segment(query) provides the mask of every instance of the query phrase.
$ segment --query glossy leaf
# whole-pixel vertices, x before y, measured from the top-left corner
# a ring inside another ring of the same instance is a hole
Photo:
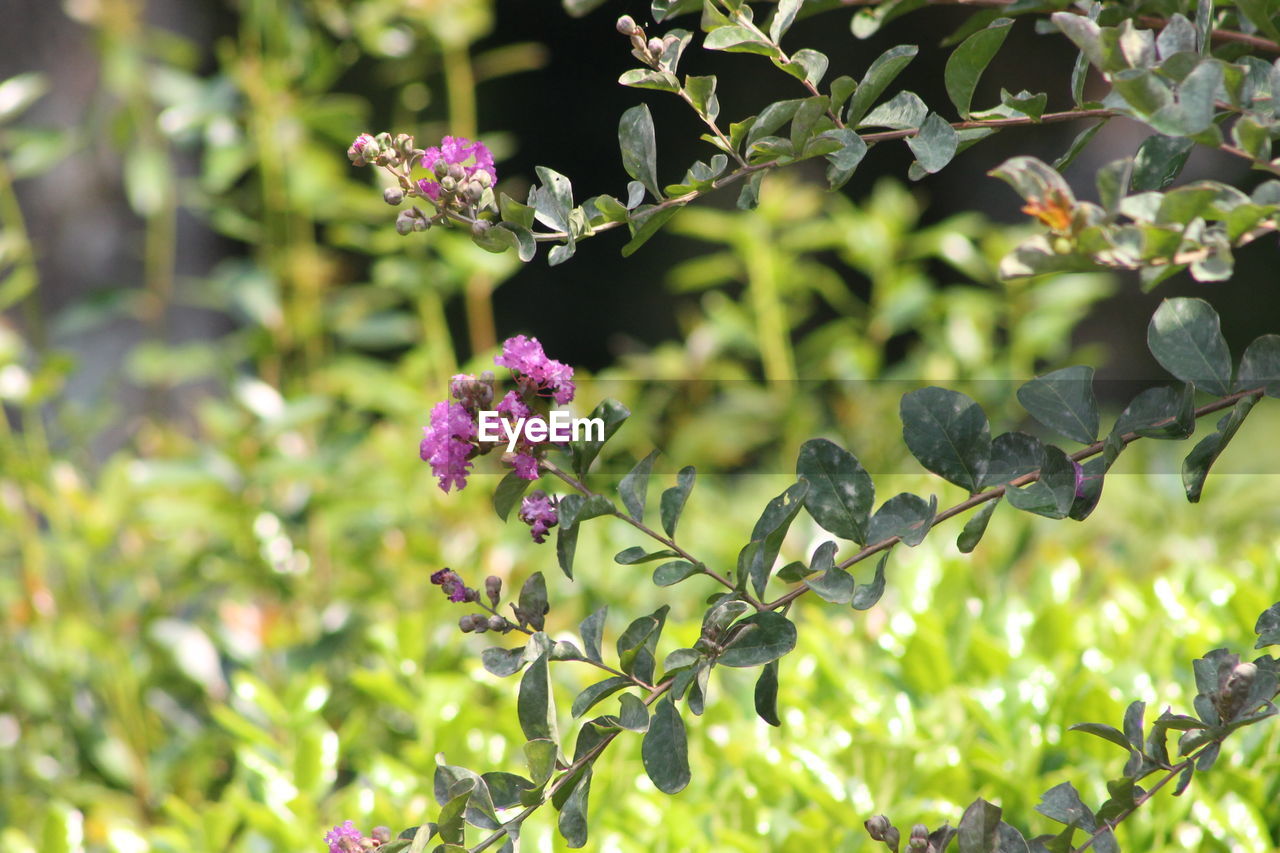
[[[744,551],[750,559],[738,569],[745,572],[758,596],[762,595],[788,529],[803,505],[810,486],[806,480],[800,480],[768,503],[754,527],[750,543]]]
[[[687,742],[684,724],[670,697],[665,696],[657,702],[648,729],[643,738],[641,751],[643,763],[646,773],[660,791],[673,795],[686,787],[691,777],[688,761]]]
[[[1230,393],[1232,381],[1232,362],[1226,341],[1222,334],[1218,315],[1206,301],[1193,298],[1165,299],[1154,314],[1148,328],[1148,346],[1158,362],[1176,377],[1212,394],[1223,395]]]
[[[1188,501],[1194,503],[1199,501],[1210,468],[1229,443],[1258,399],[1253,397],[1244,397],[1235,404],[1229,413],[1219,420],[1216,431],[1200,441],[1185,459],[1182,468],[1182,477]]]
[[[1007,486],[1004,497],[1013,507],[1053,519],[1065,518],[1074,501],[1076,488],[1076,472],[1071,460],[1057,447],[1045,446],[1045,462],[1040,469],[1039,478],[1034,482],[1022,487]]]
[[[859,586],[855,592],[851,604],[852,608],[856,610],[868,610],[877,603],[883,594],[885,586],[885,569],[889,556],[890,551],[885,551],[877,563],[872,582],[868,584]]]
[[[784,616],[774,611],[758,612],[736,622],[729,630],[735,640],[717,659],[717,663],[733,667],[748,667],[760,665],[777,659],[794,649],[797,635],[795,625]]]
[[[584,688],[575,698],[571,707],[571,715],[576,718],[583,715],[601,700],[621,690],[634,684],[631,680],[620,676],[613,676]]]
[[[548,667],[548,655],[544,652],[526,670],[519,687],[517,705],[518,716],[521,728],[527,740],[546,739],[558,744],[559,740],[556,722],[553,694],[551,690]]]
[[[624,506],[631,517],[637,521],[643,521],[648,485],[654,460],[658,454],[656,450],[651,452],[641,460],[623,477],[618,486],[618,490]]]
[[[601,654],[601,647],[604,625],[608,609],[607,605],[602,605],[580,623],[580,635],[583,641],[584,650],[588,659],[598,663],[603,662]]]
[[[913,547],[923,541],[929,531],[937,509],[937,497],[932,495],[929,502],[914,494],[902,493],[886,501],[872,517],[869,528],[868,542],[877,543],[897,535],[904,544]]]
[[[561,807],[557,820],[557,828],[564,839],[568,848],[573,849],[585,847],[588,836],[587,807],[592,776],[592,768],[588,767],[575,784],[570,794]]]
[[[1093,814],[1083,802],[1078,792],[1070,782],[1063,782],[1041,795],[1041,801],[1036,807],[1036,811],[1057,822],[1092,832],[1096,826]]]
[[[988,27],[968,37],[950,56],[944,69],[944,80],[948,96],[963,118],[968,118],[973,95],[979,79],[1006,39],[1013,22],[1010,18],[999,18],[991,23]]]
[[[618,137],[624,169],[631,177],[644,185],[657,201],[662,198],[656,171],[656,145],[654,124],[648,106],[642,103],[625,111],[620,119]]]
[[[1075,366],[1051,372],[1022,385],[1017,392],[1018,400],[1031,415],[1044,425],[1077,442],[1088,444],[1097,440],[1099,424],[1098,405],[1092,389],[1093,367]]]
[[[1272,645],[1280,645],[1280,602],[1272,605],[1260,615],[1255,625],[1254,630],[1259,636],[1254,648],[1259,649]]]
[[[677,473],[677,484],[663,492],[660,503],[660,514],[663,528],[668,536],[674,538],[678,523],[686,502],[692,490],[695,480],[696,472],[693,466],[686,466]]]
[[[904,441],[914,456],[929,470],[973,493],[979,490],[990,458],[991,446],[989,425],[985,414],[977,403],[959,392],[933,386],[903,395],[900,407]]]
[[[1280,335],[1268,334],[1256,338],[1246,349],[1239,366],[1236,390],[1247,390],[1260,387],[1264,388],[1267,396],[1280,398]]]
[[[1131,192],[1162,191],[1171,186],[1181,172],[1195,143],[1187,137],[1174,137],[1157,134],[1147,138],[1139,148],[1134,157],[1134,165],[1129,187]]]
[[[929,109],[917,94],[905,91],[899,93],[889,101],[880,105],[857,124],[858,128],[869,127],[883,127],[897,130],[918,129],[924,122]]]
[[[1123,411],[1112,430],[1112,436],[1122,436],[1133,433],[1139,436],[1158,439],[1182,439],[1191,435],[1195,428],[1194,403],[1194,390],[1190,382],[1178,387],[1156,387],[1141,392]]]
[[[779,664],[776,660],[763,667],[754,689],[754,703],[757,715],[768,724],[775,727],[780,727],[781,723],[777,710],[778,688],[778,672]]]
[[[848,572],[834,565],[834,556],[838,547],[835,542],[828,541],[821,544],[815,552],[809,568],[818,576],[806,579],[806,585],[825,601],[837,604],[848,604],[852,599],[856,586],[856,581]]]
[[[835,535],[865,545],[870,511],[874,503],[875,491],[872,479],[853,454],[827,439],[812,439],[802,444],[797,463],[797,476],[810,484],[804,500],[805,509],[822,528]]]
[[[931,113],[925,120],[916,135],[907,137],[906,142],[924,171],[931,174],[939,171],[947,165],[956,154],[959,140],[956,130],[942,117],[936,113]]]
[[[611,438],[630,415],[630,411],[618,401],[606,399],[596,406],[588,417],[601,419],[604,425],[603,440],[589,439],[584,438],[571,443],[570,449],[574,470],[581,479],[606,442]]]
[[[619,697],[620,705],[620,711],[618,717],[619,725],[623,728],[631,731],[642,732],[648,728],[649,720],[649,713],[647,707],[642,700],[632,693],[624,693]]]
[[[957,540],[957,548],[963,553],[971,553],[978,545],[987,527],[991,517],[1000,500],[996,499],[987,502],[966,522]]]
[[[918,55],[918,47],[911,45],[902,45],[888,49],[873,62],[854,91],[849,103],[845,122],[851,126],[857,126],[863,117],[877,101],[886,89],[901,72]]]

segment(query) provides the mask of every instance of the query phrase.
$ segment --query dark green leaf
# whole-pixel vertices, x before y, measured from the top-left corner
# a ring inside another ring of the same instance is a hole
[[[707,50],[724,50],[728,52],[751,53],[778,58],[779,49],[748,28],[736,25],[718,27],[705,37],[703,45]]]
[[[819,576],[807,579],[806,585],[825,601],[837,604],[848,604],[851,600],[856,587],[856,581],[848,572],[834,565],[834,557],[837,547],[835,542],[828,541],[821,544],[813,556],[810,569]]]
[[[620,120],[618,135],[624,169],[634,179],[641,182],[657,201],[662,198],[656,171],[656,146],[654,125],[647,105],[642,104],[625,111]]]
[[[716,93],[717,78],[713,75],[707,76],[695,76],[687,75],[685,79],[685,90],[689,97],[695,110],[707,121],[714,122],[719,114],[720,107]]]
[[[774,611],[761,611],[738,621],[730,628],[731,644],[718,658],[717,663],[733,667],[752,667],[775,660],[791,651],[796,644],[796,627],[787,618]]]
[[[1172,185],[1185,164],[1194,145],[1193,141],[1185,137],[1173,137],[1156,134],[1146,139],[1136,152],[1130,186],[1130,192],[1161,191]]]
[[[523,732],[527,740],[546,739],[558,744],[559,740],[556,723],[553,694],[551,690],[548,667],[548,656],[544,652],[526,670],[521,680],[518,695],[518,717]]]
[[[588,659],[598,663],[603,662],[601,652],[601,645],[604,625],[608,609],[607,605],[602,605],[580,623],[580,634],[582,638],[585,653]]]
[[[642,732],[648,728],[649,720],[648,709],[642,700],[632,693],[624,693],[619,697],[620,701],[619,725],[623,728],[631,731]]]
[[[1090,126],[1076,136],[1066,152],[1053,163],[1053,168],[1061,172],[1069,167],[1108,121],[1104,119]]]
[[[631,240],[623,246],[621,253],[623,257],[629,257],[642,246],[669,220],[683,207],[683,203],[662,207],[647,206],[636,210],[629,222]]]
[[[634,546],[625,549],[614,556],[614,562],[623,565],[633,565],[678,556],[677,552],[667,549],[651,552],[647,552],[643,547]]]
[[[496,809],[504,809],[511,808],[521,805],[521,794],[536,788],[531,781],[513,773],[497,771],[482,773],[482,777],[489,790],[493,805]]]
[[[868,148],[866,142],[854,131],[846,128],[823,131],[818,137],[834,139],[841,143],[841,147],[825,155],[830,164],[827,170],[826,176],[831,189],[839,189],[848,181],[865,156]]]
[[[588,837],[587,806],[592,775],[592,770],[588,767],[575,784],[572,791],[561,807],[557,822],[558,830],[565,840],[568,848],[574,849],[584,847]]]
[[[525,662],[524,647],[509,649],[498,647],[483,650],[481,657],[482,664],[487,671],[498,677],[506,677],[514,674],[523,668]]]
[[[805,509],[823,529],[842,538],[865,544],[869,514],[874,501],[874,485],[870,476],[852,453],[825,439],[812,439],[802,444],[797,463],[797,476],[810,484],[804,500]]]
[[[621,85],[655,90],[676,93],[680,90],[680,84],[678,78],[669,72],[646,69],[631,69],[620,76],[618,81]]]
[[[778,686],[778,661],[773,661],[764,666],[755,686],[754,695],[755,708],[758,716],[771,726],[780,727],[781,723],[777,710]]]
[[[638,522],[643,521],[648,486],[654,460],[659,452],[654,450],[641,460],[621,480],[618,488],[621,499],[629,515]]]
[[[957,828],[957,839],[960,853],[991,853],[998,850],[997,843],[997,834],[1001,819],[1002,810],[997,806],[979,797],[966,809]]]
[[[670,586],[702,572],[703,568],[701,564],[694,564],[684,560],[674,560],[658,566],[653,573],[653,582],[658,586]]]
[[[1173,298],[1162,301],[1148,327],[1148,344],[1153,356],[1173,375],[1212,394],[1223,395],[1230,393],[1232,374],[1232,363],[1228,346],[1222,334],[1218,315],[1206,301],[1193,298]]]
[[[968,118],[973,95],[980,77],[1003,43],[1013,22],[1010,18],[1001,18],[994,21],[985,29],[971,35],[951,54],[945,66],[944,79],[948,96],[963,118]]]
[[[1131,433],[1144,437],[1160,439],[1182,439],[1191,435],[1195,428],[1193,385],[1188,383],[1178,387],[1160,387],[1148,389],[1140,393],[1121,414],[1112,430],[1112,436],[1122,436]]]
[[[1044,465],[1044,445],[1035,437],[1023,432],[1002,433],[993,440],[989,463],[982,482],[983,487],[999,486],[1038,470]]]
[[[549,611],[549,607],[545,580],[541,572],[535,572],[523,583],[518,599],[518,607],[522,620],[527,622],[536,631],[541,631],[544,627],[545,614]]]
[[[1002,105],[1022,113],[1036,121],[1040,119],[1046,107],[1048,98],[1047,93],[1041,93],[1033,94],[1027,90],[1023,90],[1017,94],[1010,93],[1002,88],[1001,93],[1001,101]]]
[[[1077,442],[1088,444],[1097,440],[1099,421],[1098,406],[1092,389],[1093,367],[1075,366],[1051,372],[1022,385],[1017,392],[1018,399],[1027,411],[1042,424]]]
[[[883,127],[898,130],[916,129],[921,127],[929,110],[924,102],[913,92],[905,91],[897,94],[891,100],[880,105],[858,123],[857,127]]]
[[[525,742],[523,749],[531,780],[536,787],[540,787],[548,781],[555,770],[558,748],[557,743],[549,739],[538,739]]]
[[[903,395],[900,407],[904,441],[912,453],[924,467],[973,493],[979,490],[990,457],[991,445],[988,421],[980,406],[962,393],[932,386]]]
[[[1272,645],[1280,645],[1280,602],[1271,606],[1259,616],[1254,628],[1255,633],[1260,636],[1254,648],[1259,649]]]
[[[1040,804],[1036,806],[1036,811],[1057,822],[1092,832],[1096,826],[1093,814],[1083,802],[1074,786],[1067,781],[1054,787],[1042,794]]]
[[[583,439],[571,443],[570,449],[574,470],[580,478],[584,476],[601,449],[630,415],[630,411],[620,403],[614,400],[605,400],[596,406],[588,417],[601,419],[604,423],[603,440]]]
[[[584,688],[575,698],[571,707],[572,716],[576,718],[581,716],[601,700],[614,693],[633,684],[632,680],[618,676],[613,676]]]
[[[918,47],[911,45],[904,45],[891,48],[882,53],[870,66],[855,90],[850,101],[846,118],[846,123],[851,126],[856,126],[885,90],[901,72],[918,54]]]
[[[693,466],[685,466],[677,475],[677,485],[668,489],[663,492],[660,503],[660,514],[663,527],[668,536],[674,538],[678,523],[686,502],[694,484],[696,471]]]
[[[885,568],[890,552],[886,550],[877,563],[872,583],[858,587],[851,602],[852,608],[858,610],[868,610],[877,603],[883,594],[885,586]]]
[[[1076,482],[1076,470],[1071,459],[1057,447],[1045,446],[1045,460],[1037,480],[1023,487],[1006,486],[1005,499],[1013,506],[1024,511],[1056,519],[1066,517],[1075,498]]]
[[[1189,763],[1180,774],[1173,791],[1173,796],[1181,796],[1189,785],[1193,777],[1195,765]]]
[[[932,174],[944,168],[955,155],[958,145],[958,136],[956,131],[942,116],[932,112],[924,122],[916,135],[907,137],[906,142],[925,172]]]
[[[506,521],[511,510],[521,499],[532,481],[519,477],[515,471],[510,471],[499,484],[493,496],[493,504],[495,511],[501,520]]]
[[[966,522],[957,540],[957,548],[963,553],[971,553],[976,547],[984,534],[991,516],[999,502],[998,498],[988,502]]]
[[[1235,6],[1251,23],[1265,34],[1267,38],[1275,42],[1280,42],[1280,33],[1273,21],[1273,17],[1278,11],[1276,4],[1270,0],[1236,0]]]
[[[1280,335],[1268,334],[1256,338],[1247,348],[1241,360],[1236,385],[1236,390],[1248,390],[1261,387],[1265,389],[1265,395],[1273,397],[1280,397]]]
[[[829,58],[819,51],[809,48],[802,48],[790,56],[790,63],[781,66],[784,71],[817,88],[829,66]]]
[[[1068,731],[1079,731],[1094,735],[1117,745],[1129,752],[1133,751],[1124,733],[1112,726],[1098,723],[1080,723],[1069,726]]]
[[[664,696],[656,705],[652,719],[642,742],[642,760],[647,774],[658,789],[667,794],[674,794],[685,788],[690,779],[685,728],[678,712],[669,697]]]
[[[804,0],[779,0],[770,23],[769,30],[770,39],[775,42],[779,42],[793,23]]]
[[[624,673],[631,674],[647,682],[652,682],[656,662],[655,655],[656,645],[664,626],[669,606],[663,605],[650,616],[643,616],[633,621],[618,639],[616,645],[621,669]]]
[[[802,506],[810,486],[806,480],[800,480],[767,504],[752,532],[750,559],[745,568],[758,597],[762,595],[788,529]]]
[[[1245,397],[1237,401],[1231,412],[1219,420],[1216,431],[1200,441],[1185,459],[1182,468],[1182,477],[1188,501],[1193,503],[1198,502],[1210,468],[1231,440],[1258,399],[1254,397]]]
[[[929,531],[937,509],[937,498],[933,495],[928,502],[915,494],[903,493],[888,500],[879,508],[870,522],[868,542],[879,543],[895,535],[905,544],[913,547],[921,543]]]

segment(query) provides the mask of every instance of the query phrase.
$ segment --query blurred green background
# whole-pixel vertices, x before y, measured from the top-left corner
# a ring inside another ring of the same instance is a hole
[[[518,523],[503,527],[488,507],[498,468],[487,458],[465,493],[444,496],[415,452],[422,424],[453,372],[488,368],[497,342],[516,332],[540,336],[551,356],[578,365],[584,410],[607,392],[635,411],[601,468],[616,472],[658,445],[662,477],[691,462],[702,472],[682,528],[693,552],[730,565],[761,506],[785,486],[800,442],[824,434],[857,451],[886,497],[903,488],[960,498],[907,460],[898,435],[897,396],[927,379],[979,397],[1000,425],[1026,428],[1011,400],[1017,381],[1079,359],[1104,369],[1100,393],[1113,402],[1157,370],[1140,357],[1145,320],[1159,295],[1188,291],[1213,299],[1233,339],[1276,329],[1258,291],[1268,246],[1244,252],[1238,280],[1212,290],[1179,285],[1142,297],[1132,282],[1085,275],[1000,283],[993,268],[1020,234],[991,220],[1017,216],[970,154],[933,182],[911,187],[877,174],[903,170],[890,152],[841,196],[820,191],[803,168],[771,178],[755,214],[705,204],[674,219],[668,234],[625,263],[611,234],[555,270],[485,253],[448,231],[400,238],[368,172],[350,168],[342,152],[359,131],[411,130],[425,146],[445,133],[481,137],[494,149],[506,192],[520,197],[536,161],[571,175],[581,195],[618,191],[624,180],[612,138],[617,116],[638,97],[612,83],[629,64],[611,17],[644,5],[618,2],[578,21],[546,3],[433,0],[179,2],[8,0],[0,19],[0,565],[0,851],[318,851],[325,828],[343,820],[398,829],[433,817],[430,781],[437,754],[476,769],[520,769],[514,690],[479,667],[484,639],[457,633],[458,614],[425,579],[446,564],[474,583],[496,573],[514,590],[535,570],[548,575],[552,632],[569,631],[602,602],[613,608],[605,639],[668,596],[610,556],[635,540],[602,522],[583,535],[573,584]],[[1096,802],[1122,757],[1102,741],[1064,732],[1073,721],[1116,722],[1130,699],[1187,708],[1192,658],[1222,644],[1245,653],[1255,617],[1280,591],[1273,414],[1262,406],[1224,457],[1199,507],[1182,500],[1175,447],[1137,446],[1123,456],[1096,515],[1081,526],[1033,520],[1003,508],[975,555],[958,554],[950,527],[893,559],[886,599],[866,615],[805,601],[797,610],[802,645],[782,663],[782,730],[755,720],[749,675],[719,672],[705,718],[690,721],[694,784],[672,800],[654,791],[641,770],[638,739],[622,740],[602,759],[593,783],[592,849],[625,851],[870,849],[861,821],[881,811],[901,822],[953,820],[975,795],[996,801],[1026,830],[1039,792],[1070,779]],[[1164,797],[1120,834],[1131,851],[1262,851],[1280,846],[1280,734],[1265,724],[1241,733],[1226,758],[1180,801]],[[655,100],[661,148],[673,174],[694,158],[695,122]],[[758,69],[730,62],[721,98],[729,112],[751,113]],[[704,591],[693,582],[675,599],[669,641],[695,639]],[[823,537],[814,525],[796,523],[782,557],[806,560]],[[949,12],[892,37],[933,45],[957,19]],[[525,849],[561,849],[548,815],[527,823]],[[562,711],[588,674],[556,668]],[[839,54],[852,73],[885,45]],[[833,37],[816,20],[796,29],[798,40]],[[1056,134],[1027,144],[1066,146]]]

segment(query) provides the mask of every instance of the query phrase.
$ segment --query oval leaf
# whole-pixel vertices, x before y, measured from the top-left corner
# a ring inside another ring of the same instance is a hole
[[[690,779],[685,728],[682,719],[669,697],[663,697],[657,704],[642,742],[642,759],[646,773],[658,789],[667,794],[674,794],[686,787]]]
[[[972,493],[978,491],[988,464],[991,448],[989,424],[985,414],[978,404],[963,394],[933,386],[903,395],[900,408],[904,440],[911,452],[924,467]]]
[[[1218,315],[1206,301],[1194,298],[1171,298],[1163,301],[1153,316],[1148,329],[1148,346],[1160,364],[1176,377],[1212,394],[1223,395],[1230,393],[1232,376],[1232,362],[1226,341],[1222,334]]]

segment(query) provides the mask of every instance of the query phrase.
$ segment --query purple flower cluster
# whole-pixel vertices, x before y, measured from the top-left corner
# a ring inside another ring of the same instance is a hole
[[[461,578],[453,570],[446,568],[433,573],[430,577],[431,584],[442,586],[442,591],[451,602],[458,603],[474,602],[479,600],[479,594],[474,590],[467,588]]]
[[[483,171],[489,175],[491,185],[496,182],[497,176],[492,153],[483,143],[471,141],[462,137],[445,136],[439,147],[432,146],[424,150],[421,160],[422,166],[432,171],[434,177],[419,180],[418,185],[421,192],[434,201],[439,201],[441,188],[439,180],[449,173],[449,167],[455,165],[462,166],[462,177],[454,180],[464,181]]]
[[[550,528],[556,526],[558,522],[558,515],[556,507],[556,500],[547,496],[543,491],[539,490],[523,498],[519,514],[520,520],[530,526],[532,539],[536,543],[543,543]]]
[[[450,383],[451,399],[434,405],[420,445],[420,457],[430,464],[442,490],[464,489],[475,457],[495,449],[492,442],[478,442],[477,414],[492,405],[495,396],[493,374],[486,372],[480,378],[463,374],[453,377]],[[523,419],[529,421],[542,418],[533,408],[539,399],[551,398],[562,405],[572,401],[575,391],[573,368],[547,357],[537,339],[519,335],[505,341],[502,354],[494,362],[513,371],[519,390],[508,392],[498,403],[496,411],[511,423]],[[540,476],[538,457],[540,446],[529,442],[522,431],[511,463],[519,477],[533,481]]]
[[[574,396],[573,369],[558,361],[547,358],[540,342],[535,338],[527,338],[523,335],[517,335],[504,342],[502,355],[495,358],[495,364],[507,367],[534,386],[538,394],[550,394],[557,403],[562,405],[571,401]]]
[[[348,820],[343,823],[334,827],[330,832],[325,835],[325,841],[328,845],[330,853],[361,853],[363,849],[361,843],[364,839],[363,835],[355,826],[353,821]]]

